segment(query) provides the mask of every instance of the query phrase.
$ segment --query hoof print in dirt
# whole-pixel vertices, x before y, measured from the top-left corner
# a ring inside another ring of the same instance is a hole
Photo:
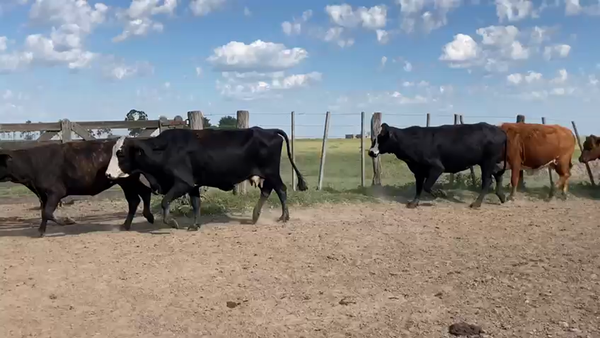
[[[356,301],[353,300],[347,297],[345,297],[339,301],[340,306],[341,305],[345,305],[356,304]]]
[[[449,334],[456,336],[476,337],[480,337],[484,333],[483,329],[479,326],[462,322],[460,323],[456,323],[449,326]]]
[[[232,308],[232,309],[242,304],[239,302],[227,301],[226,305],[228,308]]]

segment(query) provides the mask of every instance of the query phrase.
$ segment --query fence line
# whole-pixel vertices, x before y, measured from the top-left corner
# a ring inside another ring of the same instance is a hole
[[[189,111],[185,121],[181,116],[177,116],[172,120],[165,119],[136,121],[86,121],[76,122],[65,119],[56,122],[22,123],[0,124],[0,133],[21,132],[40,132],[40,136],[35,141],[0,141],[0,148],[9,150],[50,143],[78,142],[97,139],[88,130],[104,128],[119,129],[140,129],[139,138],[148,138],[167,129],[175,128],[194,129],[204,129],[204,117],[209,116],[215,116],[210,114],[205,115],[200,111]],[[370,138],[372,142],[381,129],[383,115],[380,111],[373,113],[371,117],[370,132],[365,131],[365,113],[339,114],[326,113],[324,124],[297,124],[297,117],[307,115],[324,115],[320,114],[290,112],[290,126],[281,128],[290,130],[291,138],[290,143],[292,158],[297,155],[296,141],[298,137],[296,127],[324,127],[321,145],[320,159],[317,189],[322,189],[323,184],[326,179],[325,172],[327,153],[327,140],[331,138],[330,133],[330,126],[337,116],[356,116],[358,124],[332,124],[336,128],[358,128],[361,132],[353,134],[344,134],[345,139],[360,139],[360,183],[361,187],[366,187],[365,166],[365,138]],[[436,117],[453,117],[455,124],[464,124],[464,118],[462,114],[447,115],[443,114],[405,114],[385,113],[385,116],[398,116],[423,117],[423,125],[430,126]],[[372,158],[373,171],[372,185],[381,185],[382,164],[380,158]],[[249,128],[250,112],[243,110],[239,110],[236,115],[237,129]],[[242,182],[233,189],[233,194],[246,194],[246,182]],[[580,150],[582,150],[581,140],[574,121],[570,121],[573,130]],[[596,185],[590,167],[586,162],[587,174],[592,185]],[[525,115],[516,115],[516,122],[525,123]],[[523,178],[523,169],[519,174],[519,187],[524,187]],[[475,186],[476,181],[474,169],[470,168],[471,180]],[[292,183],[295,189],[296,176],[292,169]],[[541,123],[545,124],[547,120],[558,120],[541,117]],[[499,118],[508,119],[508,117],[480,116],[486,118]],[[551,171],[549,171],[549,180],[552,187],[553,183]],[[451,124],[451,119],[445,119],[443,124]],[[81,140],[73,139],[72,134],[79,136]],[[450,173],[450,181],[454,182],[454,175]],[[262,125],[262,127],[270,127],[275,125]],[[268,115],[263,112],[256,115]],[[479,116],[468,116],[472,119]],[[474,124],[478,121],[468,121]],[[277,125],[280,129],[283,125]]]

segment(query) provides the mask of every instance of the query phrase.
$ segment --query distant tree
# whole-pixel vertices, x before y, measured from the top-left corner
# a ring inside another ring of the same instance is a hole
[[[210,122],[210,121],[207,117],[203,117],[203,128],[208,128],[213,127]]]
[[[230,116],[223,116],[219,121],[218,129],[233,129],[237,128],[237,118]]]
[[[24,140],[31,141],[35,139],[36,139],[37,134],[36,132],[28,131],[26,132],[21,132],[20,135]],[[32,122],[31,120],[28,120],[24,123],[29,124],[33,123]]]
[[[148,120],[148,116],[147,115],[144,111],[140,111],[133,109],[131,109],[127,114],[125,118],[125,121],[143,121]],[[129,131],[129,135],[135,137],[137,137],[143,130],[143,128],[130,128]]]

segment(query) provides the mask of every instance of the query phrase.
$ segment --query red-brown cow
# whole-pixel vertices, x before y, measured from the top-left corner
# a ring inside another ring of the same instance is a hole
[[[592,134],[586,138],[583,144],[583,149],[581,154],[579,158],[579,163],[585,163],[596,160],[600,158],[600,137],[596,136]]]
[[[550,125],[523,123],[505,123],[500,126],[507,133],[508,139],[508,166],[511,170],[511,192],[508,199],[513,200],[518,182],[520,170],[538,170],[543,168],[549,166],[556,171],[560,178],[556,185],[562,192],[565,198],[568,187],[567,181],[571,175],[570,171],[572,167],[572,155],[575,149],[575,137],[569,129],[558,125]],[[554,194],[554,187],[550,187],[550,192],[549,197],[552,198]]]

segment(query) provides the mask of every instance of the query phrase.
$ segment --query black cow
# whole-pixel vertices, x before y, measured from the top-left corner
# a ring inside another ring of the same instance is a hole
[[[199,227],[200,205],[199,186],[214,187],[224,191],[232,191],[234,185],[249,179],[260,187],[261,195],[253,211],[253,223],[257,222],[263,205],[270,195],[271,191],[275,190],[282,204],[282,214],[279,220],[285,222],[290,218],[286,202],[287,188],[280,177],[280,169],[282,138],[286,141],[288,157],[298,177],[298,190],[303,191],[307,190],[306,182],[291,158],[288,136],[282,130],[253,127],[248,129],[234,130],[200,130],[178,129],[166,130],[156,137],[144,140],[121,137],[115,145],[116,151],[106,172],[107,177],[113,179],[125,177],[133,173],[143,173],[148,179],[153,189],[165,195],[161,204],[163,211],[163,222],[175,228],[179,227],[175,220],[170,218],[169,207],[172,201],[188,193],[194,213],[194,224],[187,229],[196,231]]]
[[[42,212],[39,229],[40,237],[44,236],[48,219],[59,225],[65,225],[56,219],[53,214],[57,206],[62,198],[71,195],[95,195],[117,184],[122,188],[129,205],[128,215],[121,229],[129,230],[141,198],[143,202],[143,215],[151,224],[155,220],[150,210],[151,190],[139,181],[139,175],[116,181],[110,180],[104,175],[112,156],[112,150],[116,140],[94,140],[59,144],[47,144],[19,150],[5,150],[0,153],[0,181],[9,181],[22,184],[34,193],[40,199]]]
[[[498,127],[483,122],[478,124],[446,125],[435,127],[424,127],[414,126],[403,129],[392,127],[385,123],[381,124],[381,132],[373,140],[369,155],[376,158],[380,154],[391,153],[405,162],[416,178],[416,194],[413,200],[408,203],[406,207],[413,208],[417,206],[423,189],[434,197],[446,195],[440,190],[433,192],[431,188],[442,173],[457,173],[475,165],[479,165],[482,173],[482,189],[478,197],[469,207],[479,208],[488,191],[492,175],[496,180],[495,194],[499,197],[501,203],[505,203],[505,195],[501,192],[502,176],[506,169],[507,134]],[[504,160],[504,168],[496,165]]]

